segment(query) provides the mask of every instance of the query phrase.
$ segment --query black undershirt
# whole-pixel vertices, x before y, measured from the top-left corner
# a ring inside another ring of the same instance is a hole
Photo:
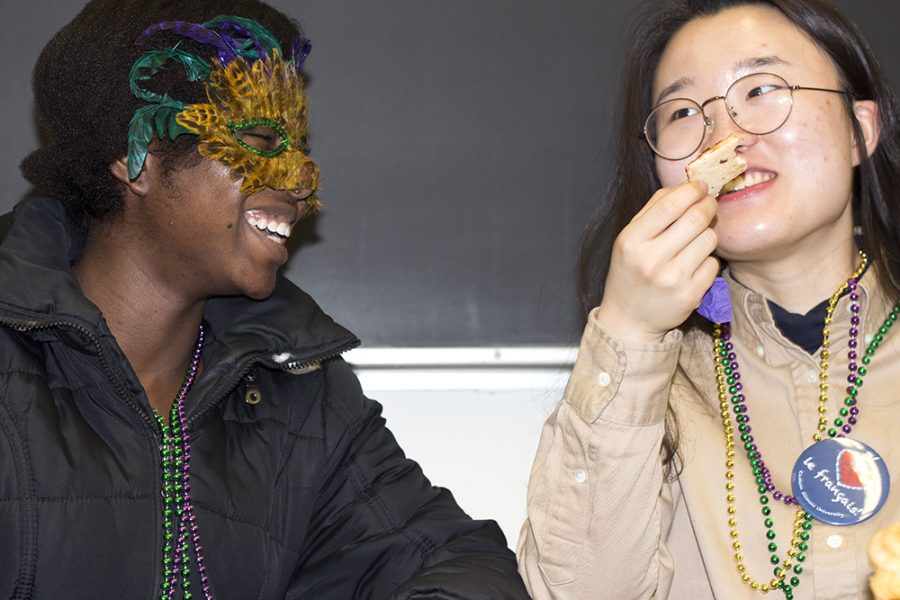
[[[808,354],[812,355],[821,347],[822,337],[822,331],[829,301],[825,300],[805,314],[799,314],[791,313],[771,301],[767,301],[774,319],[775,324],[784,336],[789,340],[804,349]]]
[[[805,350],[808,354],[813,355],[820,348],[822,340],[822,331],[829,301],[831,299],[826,299],[805,314],[797,314],[789,312],[771,301],[767,300],[770,309],[776,326],[786,338]],[[868,264],[859,278],[861,278],[868,271]]]

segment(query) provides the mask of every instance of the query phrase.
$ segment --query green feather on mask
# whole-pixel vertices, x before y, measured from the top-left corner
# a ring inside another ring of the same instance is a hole
[[[206,61],[194,55],[176,48],[164,50],[151,51],[142,55],[133,65],[130,74],[130,87],[135,96],[149,104],[136,110],[129,125],[127,158],[129,180],[137,178],[143,167],[152,137],[175,139],[179,135],[192,133],[176,122],[176,115],[185,109],[186,103],[170,98],[167,94],[161,94],[142,88],[139,82],[148,80],[165,68],[169,62],[179,63],[184,67],[189,81],[206,81],[209,77],[211,67]]]

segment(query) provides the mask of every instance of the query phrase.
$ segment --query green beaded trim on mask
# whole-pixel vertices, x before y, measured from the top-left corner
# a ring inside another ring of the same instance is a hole
[[[278,156],[290,148],[290,139],[284,128],[274,120],[269,118],[255,118],[239,123],[235,123],[229,120],[227,123],[229,129],[234,136],[237,144],[246,150],[254,154],[268,158],[272,158]],[[238,134],[240,132],[255,128],[260,126],[269,127],[273,129],[279,137],[280,143],[278,148],[270,151],[262,150],[251,145],[242,140]]]

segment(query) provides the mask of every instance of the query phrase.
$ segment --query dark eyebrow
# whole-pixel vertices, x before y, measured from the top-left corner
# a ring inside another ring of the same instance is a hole
[[[774,65],[787,65],[791,64],[775,55],[767,56],[754,57],[741,60],[732,65],[732,72],[742,72],[751,71],[758,68]],[[694,83],[693,78],[684,76],[662,89],[652,105],[657,106],[663,99],[680,91]]]
[[[694,79],[687,77],[682,77],[663,89],[657,97],[654,103],[654,106],[658,105],[666,97],[680,91],[686,87],[694,83]]]
[[[788,62],[775,55],[763,56],[750,58],[741,60],[736,63],[732,66],[733,71],[748,71],[756,68],[774,65],[788,65]]]

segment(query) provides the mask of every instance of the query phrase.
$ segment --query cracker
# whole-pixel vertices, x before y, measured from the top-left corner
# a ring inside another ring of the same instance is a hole
[[[743,173],[748,166],[746,161],[736,153],[736,149],[741,139],[733,133],[709,148],[688,164],[685,170],[689,181],[706,181],[709,195],[717,198],[727,184]]]

